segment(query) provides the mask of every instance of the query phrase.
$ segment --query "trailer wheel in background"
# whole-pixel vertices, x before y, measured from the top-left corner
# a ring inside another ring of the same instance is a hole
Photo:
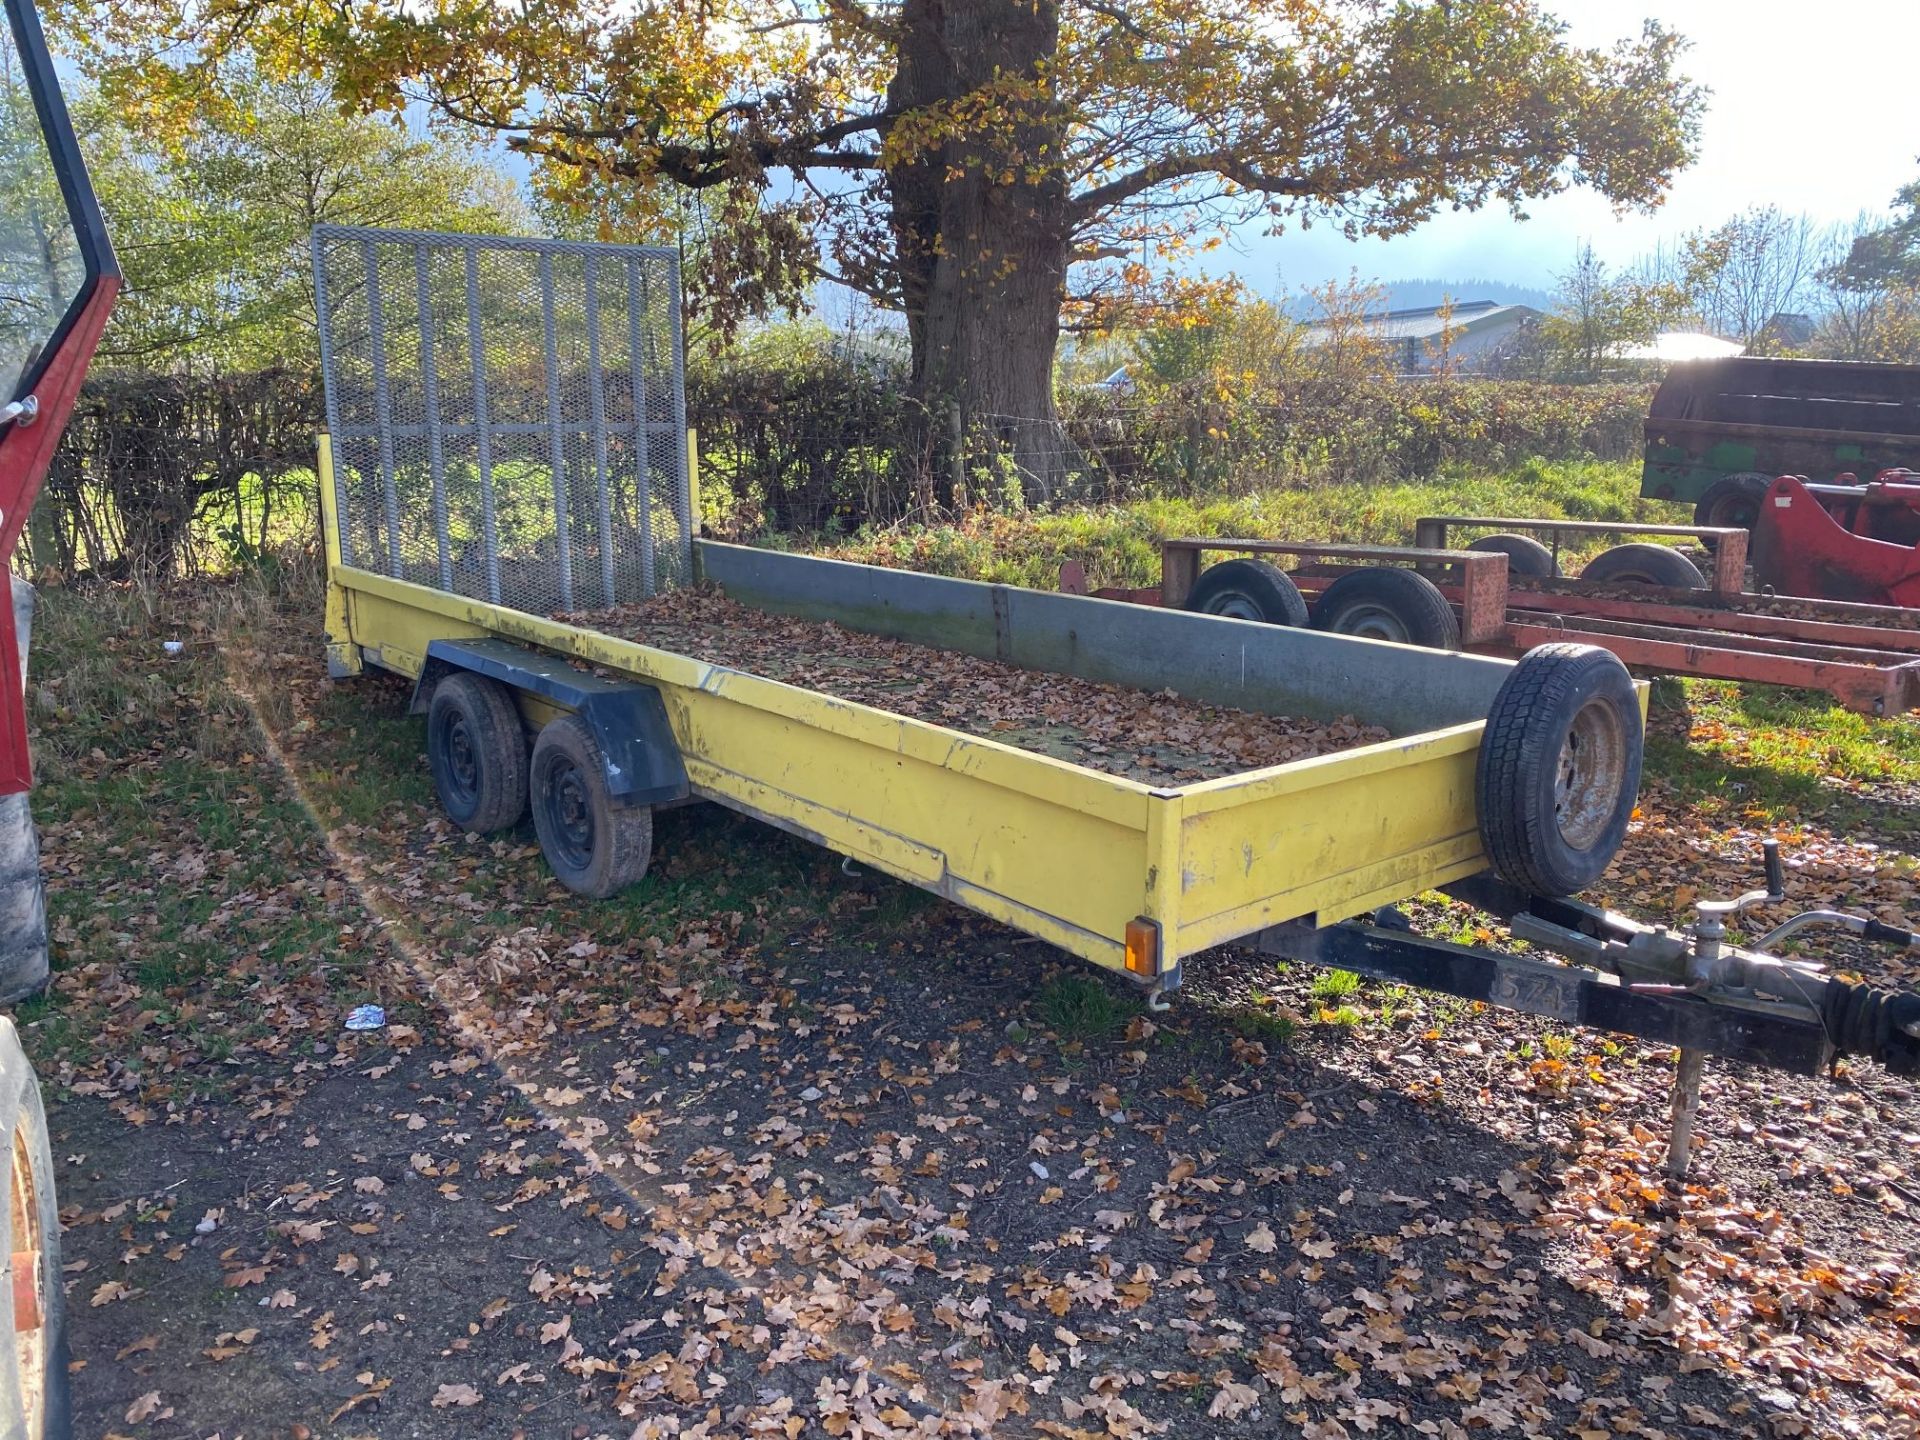
[[[1548,546],[1529,536],[1511,533],[1497,533],[1474,540],[1466,548],[1470,550],[1507,554],[1509,561],[1509,577],[1553,578],[1559,575],[1557,562],[1553,552]]]
[[[1446,650],[1459,649],[1459,626],[1451,606],[1435,585],[1410,569],[1383,567],[1351,570],[1335,579],[1320,596],[1314,608],[1313,626],[1319,630]]]
[[[464,671],[446,676],[435,687],[428,712],[427,751],[435,790],[446,813],[462,828],[477,833],[489,833],[515,825],[527,809],[527,747],[519,713],[509,689],[496,681]]]
[[[1693,521],[1694,525],[1753,529],[1760,511],[1761,503],[1771,483],[1770,478],[1757,472],[1745,472],[1716,479],[1703,493],[1695,507]]]
[[[10,1263],[0,1291],[9,1312],[2,1323],[13,1342],[0,1366],[0,1433],[38,1440],[63,1440],[72,1435],[62,1272],[59,1251],[60,1228],[52,1158],[40,1094],[11,1019],[0,1017],[0,1143],[9,1164],[5,1196]]]
[[[605,761],[591,730],[578,716],[566,715],[541,729],[531,756],[529,788],[534,821],[542,851],[555,874],[567,888],[588,898],[605,899],[643,878],[649,865],[652,842],[652,809],[645,805],[617,805],[607,791]]]
[[[1201,573],[1183,606],[1186,610],[1298,628],[1308,625],[1307,605],[1290,576],[1272,564],[1254,559],[1234,559],[1211,566]]]
[[[1638,583],[1665,587],[1703,589],[1707,587],[1706,578],[1692,561],[1678,551],[1663,545],[1647,543],[1629,543],[1610,548],[1593,559],[1581,573],[1581,579],[1622,583]]]
[[[1643,754],[1643,727],[1633,683],[1624,666],[1611,652],[1587,644],[1553,643],[1529,650],[1504,682],[1489,713],[1477,757],[1476,794],[1480,838],[1495,871],[1503,880],[1537,895],[1574,895],[1598,880],[1622,843],[1637,797]]]

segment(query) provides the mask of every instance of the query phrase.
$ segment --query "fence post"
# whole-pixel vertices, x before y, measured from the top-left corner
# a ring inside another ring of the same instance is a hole
[[[686,433],[688,491],[691,535],[698,538],[702,533],[701,507],[699,487],[699,449],[698,430],[688,426]]]
[[[949,454],[951,502],[955,509],[963,509],[966,504],[966,476],[964,419],[960,404],[956,401],[950,404],[948,409],[950,454]]]

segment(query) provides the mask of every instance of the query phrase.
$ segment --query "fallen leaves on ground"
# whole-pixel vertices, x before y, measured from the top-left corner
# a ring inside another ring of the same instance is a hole
[[[1908,1083],[1850,1064],[1830,1083],[1711,1064],[1695,1180],[1680,1190],[1661,1179],[1669,1051],[1395,987],[1364,986],[1342,1002],[1352,1022],[1314,1023],[1313,973],[1231,953],[1197,957],[1173,1012],[1146,1016],[1123,987],[948,907],[908,908],[908,892],[750,823],[692,809],[660,816],[650,885],[597,909],[561,893],[522,834],[470,838],[433,811],[401,685],[327,689],[300,628],[243,659],[293,782],[280,780],[264,743],[222,723],[217,746],[130,729],[82,773],[104,805],[124,770],[127,811],[53,812],[48,832],[61,981],[51,1013],[102,1027],[70,1038],[50,1082],[76,1298],[69,1308],[86,1417],[103,1433],[149,1399],[196,1433],[349,1421],[356,1433],[926,1437],[1367,1436],[1914,1436],[1920,1429],[1920,1297],[1913,1291],[1920,1108]],[[1656,775],[1606,894],[1649,917],[1751,884],[1760,831],[1676,801]],[[1786,839],[1799,904],[1842,899],[1912,923],[1907,858],[1813,819]],[[229,970],[165,971],[144,918],[158,903],[177,937],[235,956]],[[345,1010],[376,997],[390,1010],[387,1032],[344,1033]],[[208,726],[224,670],[178,679]],[[1108,999],[1111,1025],[1057,1000],[1086,984]],[[1440,933],[1486,921],[1434,903],[1419,918]],[[1900,958],[1845,950],[1863,968]]]

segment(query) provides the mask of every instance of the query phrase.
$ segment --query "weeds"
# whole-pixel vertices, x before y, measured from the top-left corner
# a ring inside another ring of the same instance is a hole
[[[1310,995],[1317,1001],[1327,1004],[1342,1001],[1358,993],[1361,984],[1359,976],[1353,972],[1335,969],[1323,971],[1315,976],[1310,985]]]
[[[1246,1038],[1286,1045],[1294,1038],[1296,1023],[1292,1016],[1268,1007],[1264,1002],[1269,998],[1255,992],[1253,1007],[1237,1007],[1227,1012],[1227,1019],[1235,1031]]]
[[[1433,513],[1520,513],[1581,519],[1671,521],[1679,511],[1638,497],[1638,464],[1535,461],[1491,477],[1452,470],[1427,481],[1365,486],[1340,485],[1276,488],[1234,498],[1203,500],[1148,498],[1115,505],[1018,514],[979,512],[956,524],[873,529],[822,550],[838,558],[1044,589],[1056,589],[1062,562],[1079,560],[1093,585],[1145,586],[1159,583],[1158,540],[1173,535],[1322,539],[1367,543],[1411,543],[1415,519]],[[1610,543],[1603,536],[1590,544],[1589,551]]]
[[[1136,1003],[1123,999],[1098,975],[1063,969],[1046,982],[1037,998],[1039,1016],[1044,1026],[1064,1041],[1094,1042],[1114,1034],[1138,1008]]]

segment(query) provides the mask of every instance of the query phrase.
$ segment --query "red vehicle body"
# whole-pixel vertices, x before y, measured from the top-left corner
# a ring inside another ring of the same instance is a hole
[[[1881,472],[1874,482],[1864,485],[1814,484],[1793,476],[1778,477],[1768,488],[1753,526],[1750,553],[1756,589],[1775,594],[1920,609],[1920,472],[1900,469]]]
[[[112,308],[121,280],[31,0],[3,0],[10,43],[0,51],[0,364],[0,561],[9,565]],[[0,1288],[0,1345],[11,1342],[11,1357],[0,1369],[0,1433],[32,1440],[68,1440],[72,1433],[59,1216],[50,1135],[37,1081],[11,1017],[0,1016],[0,1213],[0,1244],[6,1247],[11,1282]],[[23,625],[32,589],[15,582],[13,623],[0,623],[0,817],[16,867],[0,877],[0,983],[9,1004],[45,984],[48,958],[45,916],[27,791],[32,783],[24,693]]]
[[[27,164],[16,164],[4,203],[33,211],[31,230],[47,235],[35,266],[9,265],[0,297],[15,324],[0,362],[11,372],[0,418],[0,565],[8,566],[72,409],[120,287],[121,278],[31,0],[5,0],[14,57],[32,104],[31,116],[17,103],[6,115],[14,157],[31,156]],[[21,661],[14,625],[0,624],[0,796],[18,794],[32,787]],[[34,153],[29,123],[37,123],[45,153]],[[56,197],[65,214],[53,213]]]

